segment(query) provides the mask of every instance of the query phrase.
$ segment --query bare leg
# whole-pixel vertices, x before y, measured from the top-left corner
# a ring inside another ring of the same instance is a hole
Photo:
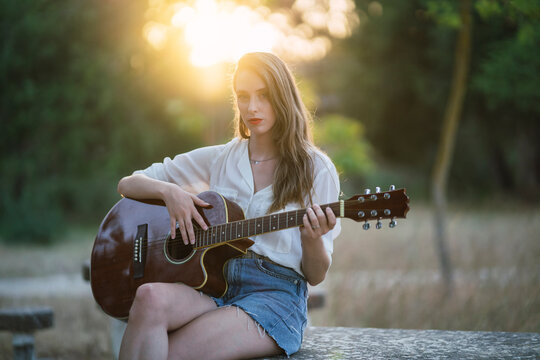
[[[152,283],[143,285],[138,288],[134,302],[130,310],[129,321],[122,341],[119,360],[157,359],[167,359],[168,353],[168,331],[180,328],[202,314],[217,308],[213,300],[188,286],[181,284]]]
[[[282,351],[271,337],[265,333],[262,327],[258,326],[254,320],[241,309],[232,306],[224,307],[204,313],[183,327],[169,335],[169,359],[180,359],[184,360],[191,359],[203,359],[207,360],[220,359],[246,359],[281,354]]]

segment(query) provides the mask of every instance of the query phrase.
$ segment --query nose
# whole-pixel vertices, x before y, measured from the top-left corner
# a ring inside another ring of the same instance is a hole
[[[248,111],[252,113],[257,111],[259,106],[258,100],[256,96],[252,96],[250,99],[248,106]]]

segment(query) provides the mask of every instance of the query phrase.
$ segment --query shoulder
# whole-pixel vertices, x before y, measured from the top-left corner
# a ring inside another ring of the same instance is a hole
[[[247,139],[242,139],[237,137],[235,137],[223,145],[226,150],[231,151],[236,151],[242,149],[246,146],[247,146]]]
[[[221,159],[221,160],[230,159],[236,157],[241,156],[247,148],[247,140],[235,137],[226,143],[219,146],[219,154],[215,154],[214,160]]]
[[[310,153],[313,163],[313,167],[315,175],[316,175],[322,171],[327,171],[333,174],[338,175],[336,168],[330,157],[326,153],[320,149],[314,146],[310,151]]]
[[[325,152],[318,148],[314,147],[311,152],[311,155],[313,162],[314,189],[319,189],[321,187],[334,189],[339,192],[340,186],[340,182],[338,172],[334,164],[330,158]]]
[[[238,138],[234,138],[226,143],[215,145],[201,147],[190,151],[186,153],[177,155],[177,157],[181,157],[186,155],[191,156],[207,156],[215,160],[218,157],[224,154],[231,153],[229,152],[234,151],[241,146]]]

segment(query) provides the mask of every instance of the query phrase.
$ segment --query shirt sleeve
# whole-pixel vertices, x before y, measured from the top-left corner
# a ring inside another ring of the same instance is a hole
[[[340,189],[339,178],[335,166],[328,157],[322,154],[317,154],[315,157],[315,173],[312,197],[313,204],[322,205],[339,201]],[[337,218],[336,226],[326,234],[322,236],[324,246],[330,258],[333,252],[333,242],[341,232],[341,219]],[[324,207],[322,210],[325,211]]]
[[[177,155],[173,159],[167,157],[160,163],[155,163],[143,170],[137,170],[133,174],[143,174],[149,177],[159,180],[174,183],[193,193],[199,193],[209,188],[211,170],[213,164],[222,152],[226,145],[215,145],[196,149],[189,152]]]

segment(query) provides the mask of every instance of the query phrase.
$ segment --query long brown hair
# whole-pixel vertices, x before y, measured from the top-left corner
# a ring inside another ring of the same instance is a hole
[[[311,155],[314,148],[311,131],[312,118],[302,100],[293,75],[285,63],[278,57],[270,53],[256,52],[246,54],[238,61],[233,78],[233,89],[236,81],[236,77],[240,70],[247,69],[253,71],[262,78],[268,89],[270,101],[276,117],[276,121],[272,129],[272,135],[278,150],[278,161],[273,181],[274,200],[268,211],[270,213],[282,209],[288,202],[296,202],[306,207],[304,200],[307,196],[311,204],[311,191],[314,180],[313,160]],[[235,130],[236,136],[246,139],[250,137],[249,130],[242,121],[235,97]]]

